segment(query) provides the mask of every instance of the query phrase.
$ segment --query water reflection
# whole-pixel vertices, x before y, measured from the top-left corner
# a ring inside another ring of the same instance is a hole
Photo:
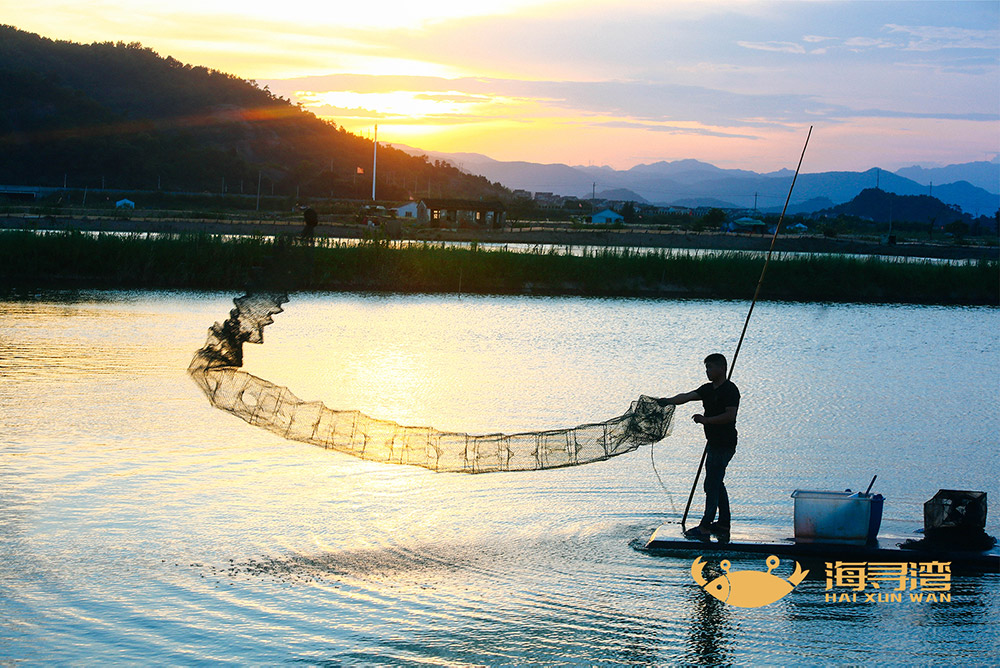
[[[685,590],[688,594],[688,602],[690,609],[684,661],[699,665],[725,665],[733,662],[732,637],[735,630],[729,618],[730,612],[726,604],[707,594],[699,587],[689,587]],[[716,576],[712,575],[710,580]]]
[[[438,542],[244,560],[220,569],[207,564],[202,568],[209,577],[251,584],[262,580],[275,580],[300,587],[314,584],[355,609],[351,617],[335,620],[339,627],[349,626],[353,634],[379,646],[378,659],[414,661],[433,655],[449,663],[589,663],[599,656],[602,663],[624,665],[650,665],[669,648],[663,642],[677,635],[671,606],[662,607],[673,588],[657,578],[657,598],[650,598],[643,589],[654,583],[618,563],[618,573],[631,573],[615,587],[610,579],[606,589],[596,585],[606,574],[577,558],[584,545],[534,538],[461,544]],[[377,656],[350,651],[326,656],[331,662]],[[362,611],[368,601],[380,606],[378,614]],[[606,549],[605,539],[589,548]]]
[[[208,324],[225,316],[233,294],[102,293],[91,299],[0,303],[2,374],[0,396],[0,653],[14,661],[40,657],[56,663],[360,662],[369,663],[771,664],[868,662],[874,646],[940,663],[991,664],[999,636],[998,577],[956,578],[950,605],[824,604],[822,580],[807,580],[776,604],[753,610],[726,607],[692,582],[689,559],[655,558],[628,545],[673,516],[644,451],[591,466],[547,472],[465,476],[374,464],[276,437],[209,408],[184,371]],[[302,396],[396,420],[476,432],[569,426],[619,413],[638,393],[688,390],[700,384],[703,350],[731,349],[746,310],[740,303],[339,294],[298,296],[268,332],[267,345],[252,347],[247,370],[285,384]],[[921,504],[949,480],[990,490],[1000,463],[994,443],[1000,417],[989,410],[969,421],[967,397],[995,395],[1000,312],[996,309],[796,305],[760,304],[738,369],[746,397],[732,501],[741,528],[790,535],[792,488],[835,489],[866,484],[876,466],[889,517],[921,525]],[[697,427],[682,415],[672,436],[656,448],[657,467],[676,501],[682,501],[704,443]],[[940,387],[962,387],[962,393],[942,397]],[[986,529],[999,533],[996,513]]]

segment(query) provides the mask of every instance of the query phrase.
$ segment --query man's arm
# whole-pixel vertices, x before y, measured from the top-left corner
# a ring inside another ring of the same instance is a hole
[[[681,393],[669,398],[661,398],[657,400],[660,406],[672,405],[680,405],[692,401],[699,400],[700,396],[695,392],[689,392],[687,393]]]
[[[710,417],[705,417],[701,414],[693,416],[693,420],[697,423],[702,424],[717,425],[733,423],[736,421],[738,407],[734,406],[728,406],[722,414]]]

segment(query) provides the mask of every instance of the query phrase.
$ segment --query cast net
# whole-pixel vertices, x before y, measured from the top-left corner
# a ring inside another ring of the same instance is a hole
[[[263,329],[288,300],[286,293],[252,292],[233,300],[236,307],[224,323],[211,326],[206,344],[195,354],[188,371],[213,406],[281,436],[379,462],[414,465],[434,470],[473,473],[546,469],[578,465],[607,459],[659,441],[669,434],[675,406],[661,407],[653,397],[639,396],[624,414],[602,422],[580,425],[574,428],[516,433],[472,435],[466,433],[441,431],[431,427],[404,426],[391,421],[374,418],[355,410],[334,410],[317,401],[302,401],[289,390],[243,371],[243,343],[263,343]]]

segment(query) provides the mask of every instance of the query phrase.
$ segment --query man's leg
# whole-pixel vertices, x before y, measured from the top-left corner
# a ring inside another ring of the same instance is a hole
[[[718,507],[718,525],[728,528],[731,523],[729,500],[727,489],[723,480],[720,484]]]
[[[728,495],[723,482],[727,465],[735,453],[735,447],[727,446],[719,446],[709,444],[706,462],[706,472],[704,484],[704,490],[706,494],[706,507],[700,526],[707,527],[715,520],[716,511],[719,511],[719,524],[728,525],[731,520]]]

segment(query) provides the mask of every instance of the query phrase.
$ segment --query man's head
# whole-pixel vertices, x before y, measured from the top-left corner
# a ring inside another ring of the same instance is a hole
[[[715,382],[726,379],[727,365],[727,361],[724,355],[720,353],[714,353],[709,355],[703,360],[706,368],[706,375],[710,381]]]

